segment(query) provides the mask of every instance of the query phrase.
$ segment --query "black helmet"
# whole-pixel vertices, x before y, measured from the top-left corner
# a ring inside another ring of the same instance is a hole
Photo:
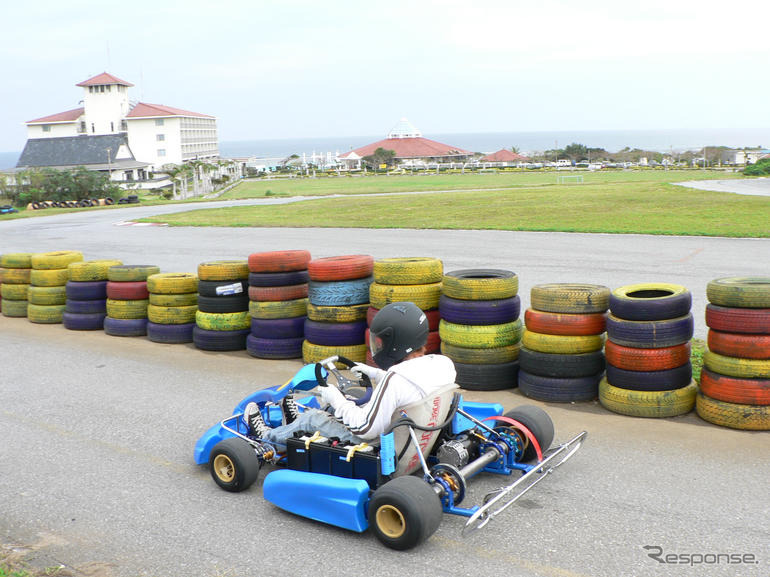
[[[387,370],[393,365],[400,362],[410,353],[426,345],[429,330],[427,318],[421,309],[411,302],[395,302],[385,306],[376,314],[370,325],[370,350],[374,360],[379,367]]]

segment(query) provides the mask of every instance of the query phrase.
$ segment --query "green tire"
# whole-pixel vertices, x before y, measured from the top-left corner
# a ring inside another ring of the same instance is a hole
[[[714,424],[735,429],[748,430],[770,430],[770,405],[750,405],[731,403],[720,401],[704,395],[699,390],[696,400],[696,413],[703,419]]]
[[[183,324],[196,322],[197,305],[181,306],[160,306],[149,304],[147,308],[147,317],[150,322],[161,324]]]
[[[525,330],[521,340],[522,345],[531,350],[545,353],[568,354],[578,354],[591,352],[601,350],[604,343],[604,335],[565,336],[567,335],[553,335]]]
[[[141,319],[147,317],[147,310],[149,303],[149,299],[124,300],[114,299],[106,299],[106,310],[107,316],[116,319]]]
[[[740,378],[770,378],[770,359],[747,359],[722,355],[715,353],[712,351],[707,351],[703,356],[703,366],[713,372],[723,375]]]
[[[602,406],[613,412],[630,416],[654,418],[672,417],[689,413],[695,405],[697,386],[694,381],[680,389],[660,391],[639,391],[623,389],[610,385],[604,377],[599,384],[599,399]]]
[[[62,321],[65,305],[37,305],[29,303],[27,311],[27,317],[30,322],[41,324],[55,324],[62,323]]]
[[[501,364],[514,361],[519,358],[520,347],[520,343],[496,348],[468,348],[455,345],[445,342],[441,342],[441,353],[458,363],[467,364]]]
[[[372,307],[380,309],[389,304],[395,302],[412,302],[424,311],[438,308],[439,300],[441,295],[442,287],[441,282],[429,284],[390,285],[373,282],[370,286],[370,303]]]
[[[198,327],[205,330],[226,331],[242,330],[250,328],[251,324],[251,318],[248,312],[222,313],[208,313],[198,310],[195,315],[195,321]]]
[[[487,348],[499,348],[514,345],[521,340],[523,322],[520,318],[513,322],[493,325],[462,325],[448,322],[442,319],[439,323],[439,335],[442,342],[461,347],[478,349]]]
[[[307,315],[308,301],[306,298],[283,301],[249,301],[249,314],[252,318],[259,319],[270,319],[293,318]]]
[[[39,305],[64,305],[66,301],[66,290],[65,286],[42,287],[30,286],[28,293],[28,300],[30,304]]]
[[[713,280],[707,284],[707,297],[710,303],[724,307],[747,308],[770,308],[770,277],[731,277]]]

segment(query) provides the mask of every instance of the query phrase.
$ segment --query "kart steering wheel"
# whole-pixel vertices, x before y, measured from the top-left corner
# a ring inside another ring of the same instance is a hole
[[[354,367],[356,363],[343,356],[335,355],[322,360],[315,364],[315,374],[318,386],[333,386],[328,383],[327,379],[323,374],[323,368],[334,375],[337,382],[337,386],[343,394],[348,389],[352,387],[362,387],[366,389],[365,394],[361,397],[354,400],[356,405],[361,405],[367,402],[371,398],[372,390],[372,384],[368,375],[362,374],[360,380],[354,380],[342,375],[336,367],[335,362],[345,365],[349,369]]]

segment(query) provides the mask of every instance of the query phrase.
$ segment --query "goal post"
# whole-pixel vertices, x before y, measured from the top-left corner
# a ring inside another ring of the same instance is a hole
[[[581,184],[584,182],[583,175],[557,175],[557,184]]]

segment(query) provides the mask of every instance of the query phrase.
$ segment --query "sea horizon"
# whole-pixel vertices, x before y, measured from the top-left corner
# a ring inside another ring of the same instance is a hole
[[[701,149],[705,146],[725,146],[734,148],[770,146],[770,128],[734,129],[670,129],[628,130],[577,130],[461,133],[424,133],[423,137],[474,152],[488,153],[515,146],[524,154],[556,148],[562,148],[572,143],[579,143],[592,148],[602,148],[610,152],[616,152],[626,147],[659,152],[672,152]],[[339,137],[320,137],[269,139],[223,140],[219,142],[220,154],[223,158],[244,157],[273,158],[307,154],[343,153],[385,138],[383,134]],[[22,151],[0,152],[0,169],[14,168]]]

